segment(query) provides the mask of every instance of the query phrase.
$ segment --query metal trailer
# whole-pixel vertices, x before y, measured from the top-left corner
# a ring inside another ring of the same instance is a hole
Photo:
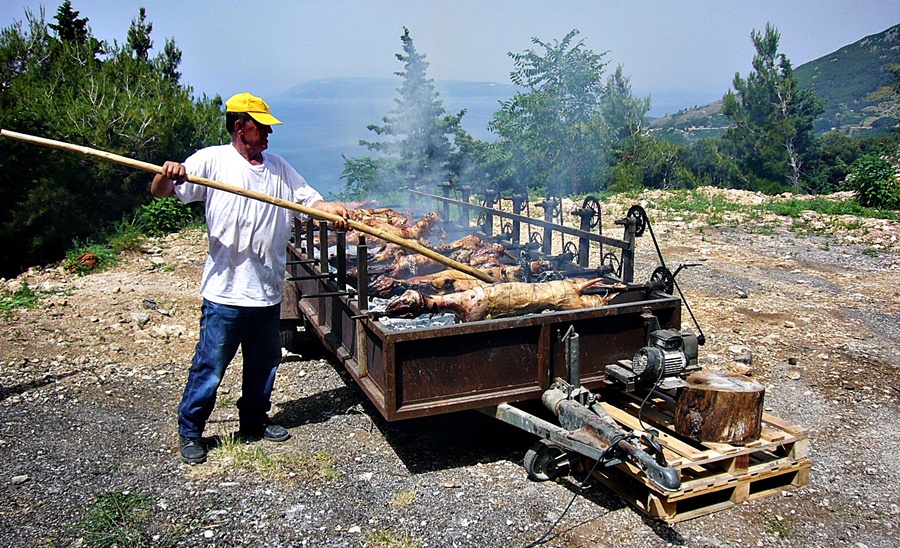
[[[568,258],[579,258],[566,267],[573,272],[585,272],[590,243],[620,250],[620,254],[606,253],[605,277],[636,286],[634,290],[619,294],[607,306],[464,323],[399,330],[387,326],[371,309],[368,293],[367,241],[361,236],[355,250],[348,250],[345,233],[329,234],[326,223],[310,220],[296,225],[296,238],[291,242],[282,319],[292,334],[291,324],[300,323],[338,359],[386,420],[391,421],[476,409],[542,438],[526,455],[525,468],[534,480],[552,479],[574,453],[608,465],[625,459],[639,467],[660,489],[675,490],[681,485],[676,471],[666,464],[661,447],[650,437],[637,438],[622,431],[599,404],[599,393],[611,387],[610,372],[627,369],[637,351],[648,344],[649,333],[661,330],[680,332],[682,300],[672,295],[673,276],[665,271],[646,284],[633,284],[635,239],[648,227],[645,213],[637,205],[619,222],[625,234],[621,240],[588,231],[599,226],[599,201],[588,199],[581,210],[581,231],[552,222],[553,209],[543,222],[520,215],[521,201],[511,213],[444,197],[413,193],[414,198],[443,205],[445,220],[451,206],[461,212],[456,228],[488,238],[497,216],[507,240],[517,239],[524,223],[539,227],[541,252],[550,252],[552,238],[564,233],[579,241],[579,249],[569,247]],[[551,421],[525,410],[516,403],[540,400],[552,412]],[[348,255],[356,259],[357,276],[354,284],[348,274]],[[484,223],[474,228],[468,226],[470,212]],[[329,237],[336,242],[329,253]]]

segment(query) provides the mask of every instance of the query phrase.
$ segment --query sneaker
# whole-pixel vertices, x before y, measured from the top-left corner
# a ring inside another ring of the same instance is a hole
[[[181,436],[180,450],[180,454],[183,462],[189,464],[199,464],[205,462],[208,453],[203,445],[201,438],[190,438]]]
[[[250,440],[263,439],[268,441],[277,442],[283,442],[289,439],[291,435],[288,430],[281,426],[276,424],[268,424],[255,428],[242,428],[239,433],[241,439]]]

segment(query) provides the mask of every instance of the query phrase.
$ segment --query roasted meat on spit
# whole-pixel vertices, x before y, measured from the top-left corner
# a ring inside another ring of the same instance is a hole
[[[378,276],[369,286],[370,295],[385,298],[399,294],[409,289],[414,289],[426,295],[451,293],[463,291],[488,283],[456,270],[446,269],[435,273],[400,279],[385,275]],[[524,279],[523,266],[519,265],[505,265],[501,266],[481,267],[481,270],[496,282],[519,282]],[[552,263],[544,260],[530,262],[531,274],[535,275],[552,269]]]
[[[379,209],[356,209],[348,211],[348,218],[371,227],[401,238],[423,242],[430,236],[439,220],[439,215],[433,212],[425,214],[420,220],[410,226],[406,217],[388,208]],[[348,244],[355,244],[358,240],[358,233],[354,231],[349,231],[347,239]]]
[[[464,322],[515,316],[547,310],[570,310],[606,306],[619,292],[627,290],[627,284],[604,284],[603,277],[590,280],[580,279],[566,279],[540,283],[513,282],[479,286],[469,290],[445,295],[427,296],[416,290],[408,290],[388,304],[385,312],[389,317],[414,318],[426,313],[450,312]],[[586,293],[587,289],[601,290],[597,292]]]

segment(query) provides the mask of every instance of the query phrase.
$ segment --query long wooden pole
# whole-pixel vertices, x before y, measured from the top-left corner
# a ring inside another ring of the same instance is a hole
[[[395,244],[425,256],[439,263],[489,283],[494,281],[490,276],[478,269],[451,259],[415,242],[347,218],[346,225],[358,231]],[[0,135],[17,140],[81,154],[106,160],[142,170],[159,174],[163,171],[160,166],[92,148],[50,139],[33,136],[3,129],[0,129]],[[302,213],[314,218],[331,222],[338,222],[343,220],[340,216],[254,191],[230,185],[214,180],[188,174],[186,181],[228,192]]]

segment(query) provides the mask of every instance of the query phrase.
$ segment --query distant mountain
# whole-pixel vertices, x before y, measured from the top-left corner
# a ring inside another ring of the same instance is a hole
[[[390,98],[394,96],[400,81],[386,78],[348,78],[319,79],[305,82],[293,87],[282,93],[280,97],[284,99],[357,99]]]
[[[813,88],[818,97],[826,101],[825,111],[816,122],[815,130],[820,133],[835,130],[854,135],[873,135],[882,133],[897,126],[900,103],[888,88],[892,78],[889,68],[900,63],[900,24],[877,34],[869,36],[829,54],[795,68],[794,73],[803,88]],[[654,134],[676,141],[690,142],[702,137],[721,135],[730,124],[730,120],[721,113],[722,102],[718,101],[702,107],[687,109],[650,121],[649,128]]]
[[[670,115],[650,120],[648,126],[652,135],[678,143],[688,143],[706,137],[718,137],[722,135],[730,124],[731,120],[722,113],[723,101],[719,100],[707,105],[682,110]]]
[[[897,107],[897,101],[887,89],[892,79],[889,68],[900,63],[900,25],[896,25],[879,34],[873,35],[796,68],[795,75],[804,87],[811,87],[820,98],[827,101],[826,109],[816,124],[816,130],[821,132],[835,130],[851,133],[864,133],[881,132],[897,125],[896,109],[891,113],[890,107]]]
[[[397,95],[397,91],[402,82],[400,78],[381,78],[341,77],[343,78],[321,79],[305,82],[289,89],[279,96],[284,99],[394,99]],[[519,88],[511,84],[502,84],[490,82],[477,82],[450,80],[435,80],[434,85],[440,99],[444,100],[445,104],[449,102],[456,103],[459,99],[478,98],[495,98],[499,100],[510,99]]]

